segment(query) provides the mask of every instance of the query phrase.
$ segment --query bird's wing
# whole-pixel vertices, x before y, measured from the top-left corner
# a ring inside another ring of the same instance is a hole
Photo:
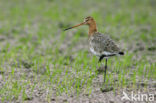
[[[92,49],[93,47],[95,51],[101,54],[103,53],[107,54],[108,53],[114,53],[115,54],[119,52],[119,48],[118,47],[112,39],[110,39],[110,37],[106,35],[98,33],[94,35],[93,35],[90,40],[90,45],[91,43]]]

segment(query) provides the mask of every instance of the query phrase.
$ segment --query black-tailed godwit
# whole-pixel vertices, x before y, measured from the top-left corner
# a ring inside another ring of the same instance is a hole
[[[101,62],[104,57],[105,59],[105,64],[104,79],[104,83],[105,81],[106,75],[107,65],[107,61],[108,57],[119,55],[124,55],[124,51],[123,53],[120,49],[112,39],[108,36],[98,32],[97,29],[95,19],[94,21],[93,17],[89,17],[91,16],[87,17],[83,20],[85,21],[81,23],[72,27],[70,27],[64,30],[68,30],[82,25],[88,25],[89,27],[89,32],[88,34],[89,38],[89,42],[90,50],[92,53],[98,57],[99,57],[99,62]]]

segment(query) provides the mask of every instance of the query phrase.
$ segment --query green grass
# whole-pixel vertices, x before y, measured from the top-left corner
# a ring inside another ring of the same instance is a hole
[[[87,39],[88,41],[87,32],[88,28],[84,26],[76,29],[65,32],[62,32],[64,28],[74,25],[83,21],[84,17],[89,16],[93,16],[97,22],[99,32],[106,33],[113,39],[121,43],[121,46],[126,52],[125,56],[119,57],[114,57],[108,60],[108,65],[109,69],[107,73],[106,84],[112,84],[115,90],[117,88],[124,88],[127,86],[132,84],[134,89],[139,81],[156,81],[156,61],[155,50],[149,50],[149,48],[155,48],[156,43],[155,39],[156,35],[156,15],[155,8],[156,2],[153,0],[117,0],[103,0],[105,1],[97,0],[89,0],[85,4],[83,0],[70,0],[66,1],[56,0],[13,0],[15,1],[7,0],[1,0],[0,5],[1,8],[0,23],[0,82],[0,101],[10,101],[22,99],[24,101],[32,97],[35,93],[35,91],[41,92],[41,94],[46,92],[45,101],[50,101],[52,93],[56,93],[58,95],[65,93],[69,96],[74,95],[78,95],[81,93],[86,93],[91,94],[94,88],[93,86],[99,75],[96,70],[99,65],[98,60],[95,56],[91,55],[87,47]],[[114,82],[115,75],[118,81]]]

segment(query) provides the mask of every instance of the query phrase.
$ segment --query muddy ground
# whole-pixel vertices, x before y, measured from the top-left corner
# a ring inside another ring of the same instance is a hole
[[[55,87],[54,89],[53,87],[53,91],[46,91],[45,87],[40,87],[36,86],[32,95],[29,98],[30,91],[28,85],[26,92],[28,95],[28,99],[27,97],[24,101],[26,103],[44,103],[48,102],[55,103],[155,103],[156,97],[156,81],[154,80],[148,80],[148,83],[142,82],[141,81],[136,84],[140,87],[135,89],[130,87],[132,86],[131,81],[128,82],[130,83],[126,86],[128,87],[119,88],[115,90],[109,89],[111,90],[107,90],[107,89],[111,87],[113,88],[113,84],[105,84],[106,86],[104,87],[106,90],[101,90],[101,89],[103,82],[103,75],[100,70],[98,75],[93,81],[91,94],[88,94],[82,91],[78,96],[76,94],[68,95],[66,93],[62,93],[60,96],[56,95]],[[134,43],[133,45],[128,43],[126,44],[127,48],[124,50],[135,53],[136,57],[134,60],[140,59],[142,55],[146,55],[147,59],[152,63],[155,63],[155,59],[156,55],[147,55],[150,54],[155,54],[156,50],[155,47],[146,47],[143,42],[137,41],[139,42]],[[130,95],[131,95],[132,91],[136,93],[140,93],[149,94],[149,93],[154,94],[155,100],[155,101],[151,102],[147,101],[138,102],[140,101],[136,101],[120,100],[123,96],[123,91]],[[20,67],[15,70],[15,78],[18,80],[22,74],[26,72],[27,78],[33,78],[34,76],[31,69],[31,62],[23,61],[22,62],[23,67],[19,66]],[[4,76],[6,80],[7,79],[11,70],[11,66],[15,64],[10,64],[4,63],[3,68],[7,68],[8,72],[2,71],[0,71],[0,88],[3,87],[4,81],[3,82]],[[88,45],[86,41],[87,38],[81,38],[79,42],[76,43],[74,48],[72,48],[72,51],[77,51],[84,48],[88,48]],[[11,43],[12,46],[16,44],[13,43],[16,43],[16,38],[14,38],[7,36],[0,36],[0,43],[5,45],[6,41],[7,42]],[[64,42],[60,48],[61,52],[63,49],[64,51],[67,49],[71,42],[69,40],[68,42]],[[20,95],[18,99],[14,98],[10,102],[14,102],[19,103],[23,101],[21,97],[20,98]],[[46,96],[48,92],[52,92],[50,101],[46,101]],[[69,33],[66,39],[71,38],[74,32],[69,32]],[[73,56],[75,55],[70,55],[71,60],[75,60],[77,59]],[[111,73],[112,68],[108,68],[108,72]],[[130,67],[130,69],[135,69],[135,67]],[[92,56],[89,51],[89,56]],[[44,68],[43,71],[40,71],[41,73],[44,72]],[[41,76],[39,72],[38,77]],[[66,52],[62,52],[65,54],[66,56]],[[4,102],[8,102],[10,101],[4,101]],[[59,38],[59,36],[55,38]],[[97,67],[98,71],[99,67]],[[146,85],[146,89],[144,88]],[[123,57],[120,58],[124,58],[124,55]],[[117,74],[113,74],[116,75],[117,77]],[[3,52],[3,50],[0,51]],[[63,40],[66,41],[68,40]],[[2,77],[3,74],[3,79]],[[116,82],[118,81],[117,79]]]

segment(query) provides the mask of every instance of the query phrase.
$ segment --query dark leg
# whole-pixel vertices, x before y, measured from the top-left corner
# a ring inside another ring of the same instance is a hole
[[[106,57],[105,66],[104,77],[104,84],[105,82],[106,75],[107,65],[107,59]]]
[[[105,56],[106,58],[106,55],[101,55],[98,62],[100,63]]]

